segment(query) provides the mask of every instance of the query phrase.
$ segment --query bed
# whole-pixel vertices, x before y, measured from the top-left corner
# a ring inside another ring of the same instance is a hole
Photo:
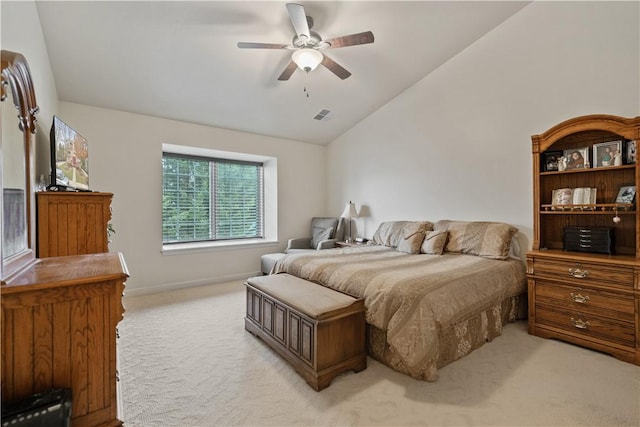
[[[278,261],[274,267],[274,273],[285,272],[365,300],[368,339],[367,348],[369,355],[390,367],[418,379],[436,381],[438,369],[462,357],[501,334],[503,324],[518,319],[526,303],[526,276],[523,262],[508,255],[515,228],[498,223],[502,231],[498,233],[492,223],[441,221],[434,225],[429,222],[404,222],[382,223],[373,238],[375,245],[341,248],[305,253],[292,254]],[[429,236],[445,236],[440,248],[433,249],[429,244]]]

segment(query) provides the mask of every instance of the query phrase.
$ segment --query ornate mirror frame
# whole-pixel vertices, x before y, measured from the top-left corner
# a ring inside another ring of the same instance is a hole
[[[34,195],[33,189],[34,177],[33,135],[36,131],[36,115],[40,109],[37,105],[30,71],[26,59],[21,54],[9,51],[1,50],[1,101],[6,102],[1,108],[10,107],[9,98],[15,107],[17,114],[18,123],[2,123],[2,127],[17,125],[22,134],[22,141],[8,141],[0,140],[0,153],[5,153],[9,144],[20,144],[24,150],[24,218],[19,218],[24,226],[24,233],[26,233],[26,246],[15,253],[6,255],[4,245],[0,245],[0,281],[3,285],[9,277],[35,261],[32,237]],[[0,236],[4,236],[5,228],[11,230],[11,226],[16,227],[5,214],[4,196],[5,185],[2,181],[3,165],[0,161],[0,183],[4,192],[0,198]]]

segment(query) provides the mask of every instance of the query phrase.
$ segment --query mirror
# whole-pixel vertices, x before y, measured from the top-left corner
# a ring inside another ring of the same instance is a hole
[[[32,136],[36,129],[35,115],[38,111],[30,73],[26,59],[18,53],[1,50],[1,78],[2,137],[0,144],[2,159],[0,166],[0,181],[2,185],[2,193],[0,200],[2,220],[0,224],[2,241],[0,252],[2,259],[0,273],[1,281],[4,285],[7,278],[34,261],[31,232],[33,199],[34,195],[32,190],[33,176]]]

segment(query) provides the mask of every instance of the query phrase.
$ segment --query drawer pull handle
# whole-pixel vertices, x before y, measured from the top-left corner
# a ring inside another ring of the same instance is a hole
[[[586,329],[590,326],[590,322],[588,321],[584,321],[581,319],[577,319],[577,320],[572,317],[571,320],[571,321],[574,326],[575,327],[579,329]]]
[[[587,303],[590,299],[589,296],[583,296],[583,295],[579,293],[577,294],[571,293],[571,297],[574,302],[578,303],[583,304]]]
[[[569,275],[572,277],[577,278],[581,278],[579,279],[585,278],[589,275],[589,271],[585,269],[586,270],[582,270],[578,268],[570,268],[569,271]]]

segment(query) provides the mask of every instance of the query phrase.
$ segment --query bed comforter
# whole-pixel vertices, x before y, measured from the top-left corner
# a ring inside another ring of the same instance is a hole
[[[365,246],[292,254],[279,261],[274,268],[274,273],[285,272],[365,300],[367,324],[384,333],[387,347],[373,355],[393,368],[419,379],[434,381],[437,377],[437,368],[443,364],[440,352],[445,350],[445,340],[457,355],[446,357],[454,360],[471,351],[470,340],[483,343],[500,334],[503,320],[516,318],[514,313],[501,313],[505,310],[515,310],[513,306],[504,303],[526,292],[526,277],[523,263],[518,260],[493,260],[471,255],[450,254],[440,255],[409,255],[384,246]],[[477,319],[481,326],[475,329],[483,336],[469,338],[466,329],[470,325],[469,319]]]

